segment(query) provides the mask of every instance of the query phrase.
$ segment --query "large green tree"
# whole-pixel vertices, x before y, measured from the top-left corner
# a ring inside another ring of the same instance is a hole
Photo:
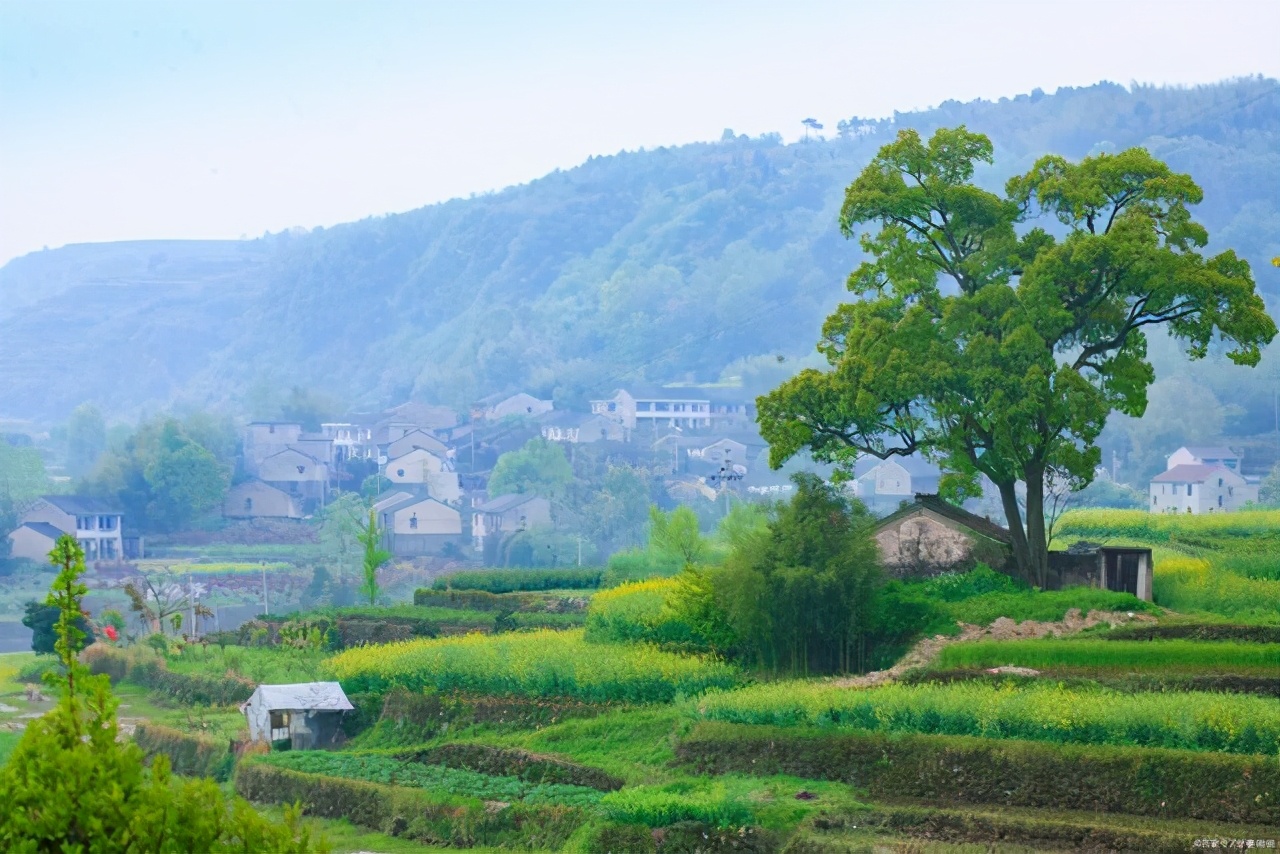
[[[909,129],[883,148],[847,190],[840,218],[841,231],[852,239],[864,224],[875,228],[859,237],[868,257],[849,277],[848,288],[862,299],[842,305],[827,319],[818,347],[830,368],[806,370],[759,400],[760,422],[776,467],[803,449],[848,471],[861,454],[882,458],[923,452],[944,466],[943,491],[956,498],[974,494],[983,475],[996,487],[1007,518],[1017,567],[1034,583],[1046,583],[1048,555],[1044,500],[1048,480],[1087,485],[1101,457],[1095,441],[1113,410],[1140,416],[1155,372],[1147,358],[1147,328],[1161,327],[1182,344],[1190,358],[1202,358],[1216,342],[1236,364],[1254,365],[1277,330],[1257,292],[1247,263],[1230,250],[1206,258],[1208,234],[1189,214],[1203,194],[1189,176],[1174,172],[1142,148],[1092,156],[1075,163],[1050,154],[995,194],[974,182],[975,168],[994,159],[991,141],[962,127],[938,130],[927,142]],[[1025,485],[1025,513],[1018,493]]]
[[[73,411],[66,428],[67,455],[67,469],[72,476],[81,477],[92,469],[107,446],[107,434],[105,420],[97,408],[87,403],[79,406]]]
[[[563,495],[574,478],[573,469],[561,446],[538,436],[529,440],[521,449],[502,454],[495,465],[488,483],[488,491],[491,496],[532,493],[556,500]]]

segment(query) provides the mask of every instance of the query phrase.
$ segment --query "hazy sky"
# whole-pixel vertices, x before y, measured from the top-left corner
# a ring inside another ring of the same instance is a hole
[[[812,115],[829,126],[852,115],[875,117],[940,103],[1098,82],[1198,83],[1257,73],[1280,77],[1280,2],[1077,0],[1073,2],[930,2],[807,2],[803,0],[519,2],[141,2],[0,2],[0,262],[46,245],[139,238],[230,237],[352,220],[525,181],[595,154],[718,138],[721,132],[800,134],[799,119]]]

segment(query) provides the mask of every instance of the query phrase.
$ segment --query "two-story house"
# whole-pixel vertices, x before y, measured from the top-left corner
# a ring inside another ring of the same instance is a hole
[[[1258,500],[1258,486],[1249,483],[1239,474],[1223,465],[1206,465],[1178,464],[1153,478],[1150,484],[1150,511],[1154,513],[1177,513],[1200,514],[1238,510]]]
[[[458,475],[451,461],[442,458],[424,448],[417,447],[395,458],[388,460],[384,468],[384,475],[392,484],[410,486],[425,491],[427,495],[447,503],[456,503],[461,499],[461,493]]]
[[[477,551],[483,551],[487,560],[492,561],[503,538],[522,531],[551,524],[552,519],[549,499],[533,494],[510,494],[496,497],[473,507],[471,528],[474,545]]]
[[[393,494],[374,505],[386,538],[386,546],[393,554],[403,557],[424,556],[440,553],[451,545],[459,549],[463,543],[462,517],[458,509],[449,506],[434,498],[418,495],[407,495],[396,501]]]
[[[1222,466],[1238,474],[1241,473],[1241,455],[1231,449],[1224,446],[1183,446],[1168,457],[1166,469],[1172,469],[1180,465]]]
[[[712,422],[710,397],[700,388],[634,387],[630,390],[618,389],[612,397],[591,401],[591,413],[614,420],[630,431],[640,429],[655,432],[660,428],[677,427],[695,429],[710,427]]]
[[[884,461],[871,456],[859,459],[855,465],[854,494],[871,507],[895,507],[903,501],[911,499],[917,494],[935,494],[939,490],[940,472],[938,468],[922,458],[913,456],[894,456]]]
[[[68,495],[49,495],[39,499],[21,515],[19,527],[9,534],[12,556],[45,562],[59,535],[73,534],[84,551],[87,561],[118,561],[126,558],[125,540],[122,529],[123,514],[111,505],[97,499]]]

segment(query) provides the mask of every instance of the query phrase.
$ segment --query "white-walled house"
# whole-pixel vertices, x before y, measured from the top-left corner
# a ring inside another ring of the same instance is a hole
[[[1205,465],[1179,464],[1153,478],[1150,484],[1149,510],[1154,513],[1187,513],[1195,515],[1216,512],[1227,512],[1242,509],[1248,502],[1258,502],[1258,487],[1245,481],[1242,476],[1222,465]]]
[[[298,497],[258,479],[253,479],[234,486],[228,492],[223,501],[223,517],[228,518],[250,519],[255,518],[278,518],[301,519],[303,515]]]
[[[416,448],[401,456],[391,460],[386,465],[384,474],[391,483],[398,485],[407,485],[424,488],[429,496],[445,502],[452,503],[461,500],[461,491],[458,475],[452,468],[452,463],[439,457],[423,448]]]
[[[660,427],[706,428],[711,426],[711,400],[704,390],[693,388],[635,388],[631,390],[620,389],[610,398],[590,401],[592,414],[601,415],[620,424],[628,430],[634,430],[639,426],[654,430]]]
[[[460,538],[463,532],[461,515],[458,510],[432,497],[413,496],[389,506],[384,506],[379,512],[381,526],[386,530],[388,548],[397,556],[411,556],[437,554],[449,543],[461,544]]]
[[[1224,446],[1183,446],[1168,457],[1166,469],[1172,469],[1180,465],[1222,466],[1238,474],[1241,472],[1241,455],[1231,449]]]
[[[45,562],[58,536],[64,533],[74,535],[84,551],[87,561],[116,561],[126,558],[122,528],[122,512],[99,500],[71,495],[48,495],[39,499],[20,516],[18,529],[9,534],[12,556]]]

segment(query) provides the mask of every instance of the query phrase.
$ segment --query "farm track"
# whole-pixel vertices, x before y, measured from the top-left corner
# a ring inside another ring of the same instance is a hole
[[[1148,614],[1125,612],[1110,612],[1094,611],[1085,617],[1077,608],[1071,608],[1061,621],[1026,621],[1019,623],[1005,617],[999,618],[987,627],[961,623],[961,632],[955,636],[938,635],[920,640],[893,667],[859,676],[832,680],[838,687],[869,688],[895,681],[910,671],[928,666],[937,658],[943,648],[952,644],[982,640],[1015,640],[1043,638],[1050,635],[1064,637],[1103,624],[1114,627],[1133,622],[1156,622],[1156,618]]]

